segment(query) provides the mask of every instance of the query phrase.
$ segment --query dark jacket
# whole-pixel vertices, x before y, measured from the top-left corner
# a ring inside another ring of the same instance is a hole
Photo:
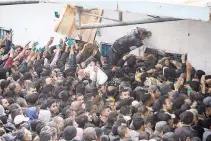
[[[9,40],[7,40],[6,43],[4,50],[4,54],[7,54],[10,50],[12,42]]]
[[[102,130],[105,135],[109,135],[112,131],[112,128],[113,124],[109,124],[107,123],[103,128],[102,126]]]
[[[77,67],[76,60],[76,54],[71,54],[69,60],[68,61],[68,65],[72,68],[76,68]]]
[[[186,141],[187,137],[188,138],[198,137],[198,132],[194,130],[191,126],[187,125],[182,125],[184,126],[175,129],[174,133],[178,136],[181,141]]]
[[[142,40],[137,36],[140,36],[133,33],[131,34],[129,34],[124,36],[120,38],[115,41],[112,47],[117,53],[122,55],[130,51],[130,47],[133,46],[139,47],[143,45]]]
[[[118,60],[123,56],[123,54],[127,53],[131,50],[130,47],[134,46],[139,47],[143,45],[142,40],[137,36],[140,36],[134,33],[131,33],[116,40],[112,46],[111,49],[109,56],[109,60],[111,61],[111,65],[116,65]]]
[[[162,138],[159,136],[154,136],[151,138],[157,141],[162,141]]]

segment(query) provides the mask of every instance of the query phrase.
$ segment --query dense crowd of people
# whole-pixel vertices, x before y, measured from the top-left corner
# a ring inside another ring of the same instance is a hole
[[[98,47],[90,48],[93,44],[67,39],[58,43],[54,44],[52,37],[47,43],[45,47],[39,48],[37,42],[21,46],[14,45],[11,40],[12,33],[0,40],[0,141],[106,141],[137,141],[141,140],[162,141],[211,141],[211,76],[205,74],[204,70],[195,70],[188,61],[186,55],[182,55],[181,59],[177,60],[170,58],[164,54],[160,55],[146,54],[139,56],[128,54],[132,49],[143,45],[143,39],[151,37],[151,32],[141,28],[137,28],[127,35],[124,36],[114,42],[109,54],[103,56]]]

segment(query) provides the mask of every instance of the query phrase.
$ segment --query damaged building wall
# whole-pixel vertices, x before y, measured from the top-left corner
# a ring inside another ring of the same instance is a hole
[[[27,43],[29,41],[39,41],[39,45],[44,46],[51,36],[52,36],[56,37],[54,38],[55,42],[59,42],[60,38],[64,37],[54,32],[55,23],[56,25],[58,20],[54,15],[55,10],[56,11],[60,13],[65,9],[66,5],[62,4],[25,4],[23,5],[15,5],[1,6],[0,9],[0,25],[1,27],[10,28],[14,30],[14,35],[13,42],[16,44],[23,45]]]
[[[207,73],[211,73],[210,69],[211,67],[211,63],[208,63],[209,59],[211,59],[210,55],[211,49],[210,45],[211,27],[211,23],[207,22],[196,21],[188,20],[184,20],[182,21],[169,22],[137,25],[125,26],[119,27],[115,27],[103,28],[99,29],[96,39],[99,42],[113,43],[115,40],[131,31],[133,29],[137,27],[143,27],[152,32],[152,36],[149,40],[145,42],[147,46],[154,48],[165,50],[172,52],[179,53],[188,53],[188,58],[195,68],[200,69],[204,69]],[[129,13],[123,13],[123,21],[139,20],[149,18],[148,16],[144,15]],[[118,12],[114,11],[106,10],[105,9],[104,14],[105,17],[118,19]],[[103,19],[102,22],[105,23],[109,23],[114,22]]]

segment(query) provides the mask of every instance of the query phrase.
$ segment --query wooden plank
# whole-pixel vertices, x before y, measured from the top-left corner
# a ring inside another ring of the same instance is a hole
[[[96,31],[96,29],[76,30],[76,9],[74,6],[70,5],[68,5],[62,18],[58,25],[55,27],[55,31],[61,34],[66,36],[70,36],[73,38],[78,37],[76,36],[81,36],[83,41],[93,43],[95,37]],[[98,18],[90,16],[85,15],[81,15],[81,24],[95,23],[99,23],[100,22],[100,18]],[[84,12],[97,15],[102,15],[102,10],[85,10]]]

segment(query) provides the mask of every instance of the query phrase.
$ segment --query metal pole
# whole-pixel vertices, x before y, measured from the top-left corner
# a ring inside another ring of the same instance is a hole
[[[76,7],[76,25],[79,29],[81,26],[81,11],[82,7]]]
[[[141,24],[152,23],[165,22],[174,21],[183,20],[183,19],[167,18],[152,18],[148,19],[136,21],[123,22],[119,23],[101,23],[87,24],[83,24],[82,23],[81,28],[77,28],[80,29],[85,29],[100,28],[107,27],[122,26],[130,25]]]
[[[123,14],[120,10],[119,13],[119,21],[123,21]]]
[[[38,3],[41,1],[39,0],[18,0],[14,1],[14,0],[13,1],[9,0],[10,1],[0,1],[0,5],[11,5],[24,4],[33,4]]]
[[[121,21],[118,20],[109,18],[102,16],[93,14],[87,13],[82,12],[81,14],[82,14],[95,17],[100,18],[101,18],[114,21],[119,22]]]
[[[3,5],[12,5],[25,4],[29,4],[44,3],[51,3],[64,4],[68,4],[66,1],[62,0],[2,0],[4,1],[0,0],[0,6]]]

